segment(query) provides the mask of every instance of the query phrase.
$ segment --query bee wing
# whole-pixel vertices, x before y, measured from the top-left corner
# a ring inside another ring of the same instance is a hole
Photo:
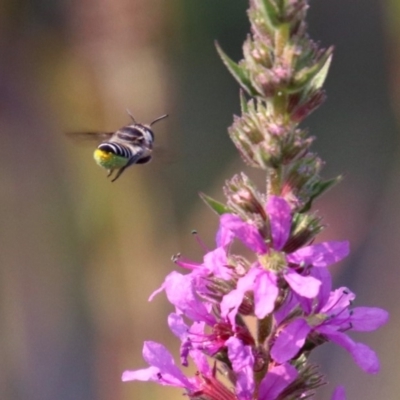
[[[113,136],[114,132],[101,132],[95,131],[89,132],[91,131],[87,131],[83,132],[67,132],[66,135],[68,137],[75,141],[84,142],[95,142],[99,143],[105,141],[107,141]]]

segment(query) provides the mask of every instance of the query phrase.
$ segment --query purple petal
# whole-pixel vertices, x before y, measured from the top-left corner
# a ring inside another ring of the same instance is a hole
[[[365,307],[357,307],[352,310],[351,319],[352,329],[358,331],[372,331],[377,329],[388,321],[389,316],[388,312],[384,310],[379,308]]]
[[[251,346],[245,346],[241,340],[233,336],[232,336],[224,343],[227,347],[229,360],[231,361],[233,370],[235,373],[239,372],[243,369],[249,367],[253,370],[254,361],[254,357],[252,353]]]
[[[265,254],[267,251],[267,247],[264,240],[255,226],[249,224],[244,221],[239,217],[235,215],[231,214],[223,214],[220,219],[220,222],[223,227],[232,231],[235,236],[240,240],[249,248],[259,254]]]
[[[277,278],[275,274],[267,271],[263,271],[263,273],[260,273],[255,281],[254,286],[255,315],[260,319],[262,319],[274,310],[276,298],[277,298],[279,293],[279,289],[277,283]]]
[[[122,376],[122,381],[137,380],[148,380],[157,382],[163,385],[168,385],[173,386],[190,388],[192,384],[175,364],[171,354],[169,352],[163,345],[149,341],[144,343],[143,352],[143,356],[150,366],[149,368],[132,371],[125,371]]]
[[[341,260],[349,254],[349,244],[346,240],[345,242],[326,242],[301,248],[286,257],[289,262],[301,265],[312,265],[315,267],[325,267]]]
[[[289,364],[283,364],[272,368],[263,379],[259,387],[259,393],[258,400],[273,400],[277,399],[279,394],[288,386],[297,379],[298,375],[297,369]]]
[[[188,357],[190,352],[192,349],[192,343],[188,336],[185,340],[182,340],[180,347],[180,356],[181,364],[186,367],[189,365],[188,361]]]
[[[345,334],[341,332],[335,330],[331,327],[327,326],[322,326],[315,329],[319,332],[325,335],[330,341],[334,342],[339,345],[346,349],[352,356],[357,365],[366,372],[369,373],[374,374],[378,372],[380,368],[380,364],[375,352],[367,346],[361,343],[357,343],[355,342]]]
[[[235,235],[234,234],[231,229],[228,228],[228,227],[221,223],[221,219],[220,218],[220,223],[218,231],[217,230],[216,241],[217,247],[225,247],[229,245],[233,240]]]
[[[278,310],[274,311],[274,317],[277,325],[279,325],[289,314],[294,308],[298,307],[298,300],[297,298],[292,291],[289,291],[284,301],[284,302]]]
[[[355,362],[367,373],[374,374],[378,373],[380,369],[380,365],[379,360],[375,352],[369,347],[362,343],[356,343],[355,347],[353,348],[351,353]]]
[[[198,371],[202,374],[206,376],[210,376],[212,370],[209,365],[207,359],[206,355],[201,351],[197,350],[193,350],[190,352],[190,356],[193,360],[196,366]]]
[[[151,295],[150,294],[149,301],[152,301],[155,296],[168,288],[169,285],[173,284],[174,280],[180,278],[177,276],[184,276],[175,271],[173,271],[165,277],[165,279],[160,288],[156,289]]]
[[[236,374],[237,381],[236,382],[236,395],[240,398],[246,399],[251,398],[254,390],[254,372],[253,374],[254,357],[250,346],[246,346],[238,339],[234,337],[230,337],[225,343],[228,349],[228,357],[232,364],[232,368]]]
[[[168,317],[168,324],[170,329],[175,336],[182,340],[187,336],[188,331],[188,327],[181,316],[175,313],[171,313]]]
[[[171,304],[173,304],[179,312],[184,313],[186,316],[194,321],[199,321],[203,320],[208,321],[211,325],[214,320],[213,316],[208,310],[206,306],[199,298],[196,294],[194,289],[195,281],[195,277],[190,274],[184,275],[174,271],[167,276],[165,283],[165,289],[167,297]]]
[[[152,301],[156,295],[157,295],[163,291],[164,291],[168,281],[169,275],[171,275],[175,273],[175,271],[174,270],[171,274],[167,275],[164,281],[161,286],[152,293],[149,298],[148,301]]]
[[[235,325],[235,320],[238,309],[243,301],[244,293],[237,289],[232,291],[224,296],[221,302],[221,316],[229,320],[234,327]]]
[[[182,366],[188,366],[188,359],[189,353],[192,357],[192,352],[200,348],[204,351],[203,341],[199,341],[199,337],[204,337],[205,326],[205,322],[194,322],[180,338],[181,339],[180,354],[180,358]]]
[[[319,312],[323,306],[327,303],[332,289],[332,278],[330,273],[328,269],[322,268],[312,268],[310,274],[312,276],[317,279],[321,282],[321,286],[317,298],[317,306],[314,312]],[[312,310],[310,308],[309,312]]]
[[[230,269],[226,267],[228,262],[227,257],[226,251],[223,247],[219,247],[214,250],[207,253],[204,257],[204,266],[210,274],[212,272],[215,276],[225,280],[229,280],[232,274]]]
[[[291,209],[289,205],[283,198],[275,196],[270,196],[266,209],[269,217],[274,248],[278,250],[281,250],[289,237],[292,219],[291,213]]]
[[[304,344],[308,334],[312,330],[304,319],[297,319],[289,324],[281,331],[274,344],[271,350],[271,355],[273,359],[279,363],[283,363],[289,360],[295,356]]]
[[[315,331],[326,336],[329,340],[334,342],[344,348],[348,351],[350,352],[353,347],[355,343],[352,339],[345,334],[341,332],[337,331],[338,330],[334,327],[325,325],[322,325],[315,328]]]
[[[320,288],[316,297],[307,298],[296,294],[297,300],[301,307],[307,315],[314,313],[319,313],[322,307],[325,305],[329,298],[331,291],[332,285],[332,281],[330,272],[325,268],[312,268],[309,275],[321,282]]]
[[[143,381],[153,381],[157,382],[158,380],[159,369],[155,367],[148,367],[148,368],[136,370],[127,370],[123,372],[122,376],[122,380],[123,382],[136,380]]]
[[[221,304],[221,316],[224,318],[228,318],[232,325],[235,326],[235,318],[244,296],[247,291],[253,290],[255,281],[258,275],[264,271],[258,268],[251,268],[244,277],[240,278],[237,283],[237,288],[229,293],[223,297]]]
[[[166,372],[172,375],[186,379],[186,378],[181,371],[175,364],[175,362],[170,352],[162,345],[158,343],[150,341],[145,341],[143,348],[143,352],[142,350],[144,360],[151,366],[157,367],[160,371],[164,373]]]
[[[201,337],[204,337],[205,333],[206,325],[204,322],[195,322],[190,326],[189,330],[189,334],[195,337],[196,338],[198,343],[202,343],[197,340]]]
[[[311,276],[303,276],[290,269],[289,268],[283,277],[292,289],[295,292],[301,296],[308,298],[314,298],[318,295],[321,284],[321,282],[315,278]]]
[[[356,298],[355,294],[351,292],[347,287],[341,287],[331,292],[328,300],[325,305],[321,308],[321,312],[329,314],[329,315],[340,314],[343,316],[343,311],[349,308],[352,302]]]
[[[345,389],[343,386],[340,386],[336,387],[332,395],[331,400],[346,400],[346,394]]]

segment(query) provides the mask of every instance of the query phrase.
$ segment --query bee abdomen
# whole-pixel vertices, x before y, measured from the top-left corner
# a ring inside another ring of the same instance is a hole
[[[127,146],[122,145],[117,143],[106,142],[99,145],[98,148],[99,149],[105,152],[111,153],[118,156],[130,159],[133,155],[133,151]]]

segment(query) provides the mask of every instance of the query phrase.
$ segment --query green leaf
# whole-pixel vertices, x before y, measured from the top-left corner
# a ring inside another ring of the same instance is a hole
[[[313,90],[317,90],[321,88],[323,85],[326,79],[330,66],[332,59],[332,55],[331,53],[327,59],[326,59],[324,64],[317,74],[313,77],[309,83],[309,85]]]
[[[244,68],[241,67],[227,56],[221,48],[217,42],[215,42],[216,47],[219,54],[223,62],[230,72],[238,82],[245,91],[252,96],[258,95],[257,91],[253,87],[249,78],[248,71]]]
[[[232,211],[226,205],[217,201],[205,194],[200,192],[199,195],[204,202],[214,211],[219,215],[226,214],[224,213],[229,213]]]
[[[336,177],[326,181],[323,181],[315,185],[313,189],[313,198],[315,198],[319,196],[335,185],[339,183],[343,180],[343,177],[344,176],[340,175]]]
[[[309,200],[306,204],[301,211],[302,213],[305,212],[309,211],[311,207],[313,202],[316,198],[320,196],[332,187],[342,181],[343,177],[342,175],[341,175],[337,177],[329,180],[316,183],[310,190],[312,193]]]

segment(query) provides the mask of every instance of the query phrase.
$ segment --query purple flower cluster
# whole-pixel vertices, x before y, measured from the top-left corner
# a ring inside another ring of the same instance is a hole
[[[236,62],[229,58],[217,44],[217,49],[225,65],[241,87],[241,116],[236,116],[228,132],[244,161],[249,165],[265,172],[266,194],[260,193],[247,176],[241,172],[225,184],[226,205],[202,194],[202,198],[220,217],[215,249],[205,252],[202,262],[198,263],[178,257],[173,258],[176,264],[188,270],[186,274],[171,272],[151,298],[164,290],[175,311],[168,318],[169,329],[180,339],[180,363],[184,369],[192,360],[197,370],[194,376],[186,377],[166,348],[154,342],[146,342],[142,351],[149,368],[123,373],[123,381],[142,380],[182,388],[190,399],[203,400],[292,400],[310,398],[325,381],[317,366],[309,363],[309,355],[314,349],[327,342],[334,342],[349,352],[358,366],[368,373],[377,373],[380,362],[372,349],[349,338],[349,331],[373,331],[387,322],[388,314],[380,308],[351,307],[356,295],[346,288],[333,289],[329,266],[343,260],[349,253],[348,242],[315,243],[315,238],[323,228],[320,218],[311,212],[313,201],[339,181],[341,177],[325,180],[319,175],[324,162],[310,149],[313,139],[299,124],[325,100],[323,85],[331,63],[333,48],[322,49],[308,36],[306,21],[308,0],[250,0],[249,16],[251,31],[243,47],[243,60]],[[332,396],[333,400],[345,400],[344,387],[338,387]]]
[[[124,372],[122,379],[126,381],[136,380],[147,381],[183,388],[189,398],[207,400],[256,400],[301,399],[312,395],[325,381],[314,365],[308,364],[308,355],[313,349],[326,342],[334,342],[349,352],[357,364],[367,373],[376,373],[379,369],[379,361],[374,351],[364,344],[353,341],[347,334],[351,331],[372,331],[383,325],[388,319],[387,312],[379,308],[351,307],[356,296],[344,286],[333,291],[330,273],[326,267],[345,258],[349,252],[348,242],[328,242],[313,244],[313,238],[298,234],[298,214],[283,197],[270,195],[264,207],[264,220],[261,225],[232,213],[222,213],[216,239],[216,248],[206,253],[201,264],[177,258],[175,263],[191,271],[185,275],[174,271],[169,274],[162,285],[151,297],[164,290],[175,311],[167,318],[170,329],[181,341],[180,361],[183,367],[188,366],[190,358],[194,363],[198,372],[192,377],[187,377],[175,363],[173,357],[163,345],[146,341],[142,354],[149,367],[144,369]],[[242,255],[233,250],[235,242],[241,242],[247,248]],[[331,399],[345,399],[344,389],[339,386]]]

